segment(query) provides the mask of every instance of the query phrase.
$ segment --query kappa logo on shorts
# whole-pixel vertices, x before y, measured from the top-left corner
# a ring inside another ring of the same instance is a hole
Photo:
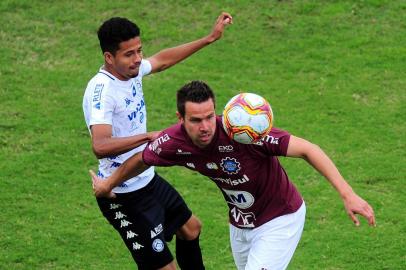
[[[240,164],[235,158],[225,157],[227,158],[222,159],[220,165],[223,171],[229,174],[237,174],[240,170],[241,169]]]
[[[154,251],[159,252],[163,251],[164,247],[164,244],[162,240],[160,239],[155,239],[152,244],[152,247]]]
[[[144,246],[136,242],[134,243],[133,244],[133,250],[138,250],[144,247]]]

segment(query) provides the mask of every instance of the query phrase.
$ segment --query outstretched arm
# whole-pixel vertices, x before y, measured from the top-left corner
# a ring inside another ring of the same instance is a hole
[[[138,175],[144,171],[149,167],[143,162],[142,155],[142,151],[134,155],[128,159],[122,164],[114,172],[111,176],[104,180],[103,180],[96,176],[94,172],[91,169],[90,172],[92,179],[94,193],[96,197],[105,197],[112,198],[116,195],[112,193],[112,189],[125,181],[130,178]]]
[[[211,33],[203,38],[197,40],[171,48],[165,49],[148,58],[152,66],[152,70],[151,73],[159,72],[164,70],[172,66],[188,57],[197,51],[221,38],[224,31],[226,25],[232,24],[232,17],[229,13],[223,12],[217,19]]]
[[[354,192],[349,184],[343,178],[335,165],[320,147],[301,138],[291,136],[287,152],[287,156],[292,157],[299,157],[305,159],[310,164],[330,182],[338,192],[343,200],[346,211],[357,227],[360,224],[356,214],[359,214],[365,217],[368,221],[369,225],[375,226],[375,218],[373,210],[371,206]]]

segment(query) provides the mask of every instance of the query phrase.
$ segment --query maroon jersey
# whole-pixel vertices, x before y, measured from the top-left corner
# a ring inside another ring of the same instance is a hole
[[[149,144],[143,152],[143,160],[147,165],[164,166],[182,166],[200,173],[210,178],[220,189],[229,207],[229,222],[235,226],[242,228],[252,228],[257,227],[279,216],[295,212],[302,205],[302,198],[294,185],[290,182],[286,173],[278,160],[277,156],[286,156],[290,136],[288,132],[275,128],[258,144],[241,144],[230,139],[224,131],[221,122],[221,117],[217,117],[217,126],[213,141],[206,147],[202,149],[193,144],[182,125],[177,124],[164,130],[157,139]]]

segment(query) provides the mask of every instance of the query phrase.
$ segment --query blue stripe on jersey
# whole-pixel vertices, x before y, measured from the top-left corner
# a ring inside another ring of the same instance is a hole
[[[115,78],[114,78],[108,74],[107,74],[103,72],[99,71],[98,73],[104,74],[105,75],[109,77],[110,79],[115,80]]]

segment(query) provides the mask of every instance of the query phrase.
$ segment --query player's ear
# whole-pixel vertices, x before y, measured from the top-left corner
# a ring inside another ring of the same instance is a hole
[[[112,53],[106,51],[105,53],[104,51],[104,56],[105,62],[109,64],[110,65],[112,65],[114,61],[114,57]]]
[[[176,114],[179,121],[179,122],[183,124],[184,120],[180,113],[177,111]]]

